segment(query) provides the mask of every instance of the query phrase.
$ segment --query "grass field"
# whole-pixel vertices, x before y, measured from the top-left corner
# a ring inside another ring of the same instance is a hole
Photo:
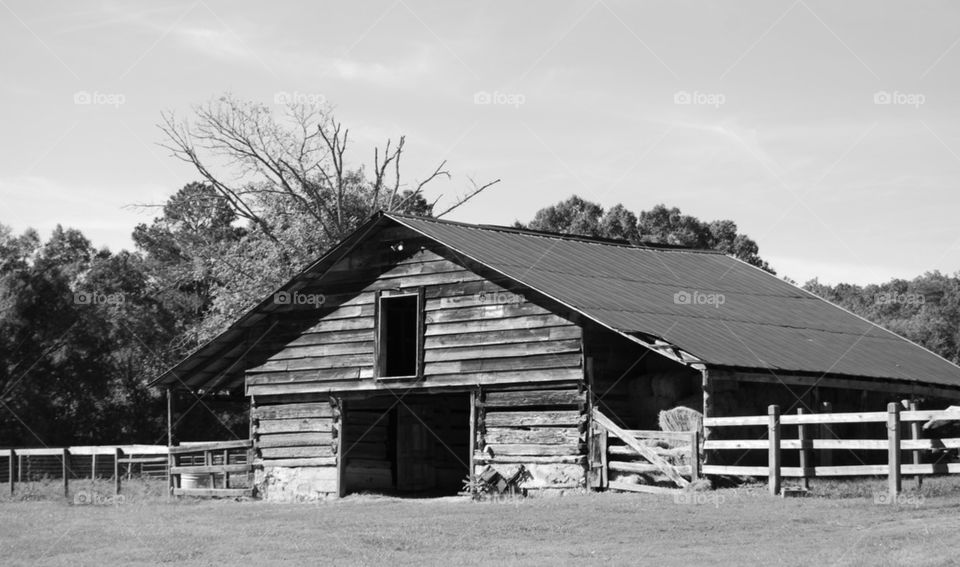
[[[898,504],[876,504],[872,490],[882,490],[882,483],[822,483],[815,490],[816,497],[789,499],[768,497],[763,487],[691,493],[679,501],[669,496],[622,494],[591,494],[480,503],[461,498],[414,500],[361,495],[317,504],[273,504],[255,501],[183,501],[168,504],[149,487],[132,486],[123,502],[86,498],[95,504],[71,504],[38,488],[31,498],[0,501],[0,565],[124,565],[174,563],[209,565],[317,564],[332,565],[586,565],[870,565],[957,565],[956,537],[960,532],[960,489],[956,482],[929,478],[922,493],[908,492]]]

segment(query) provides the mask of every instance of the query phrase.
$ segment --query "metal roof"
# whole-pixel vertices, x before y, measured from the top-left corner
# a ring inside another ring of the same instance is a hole
[[[611,244],[559,236],[393,215],[398,222],[439,242],[622,333],[647,335],[659,338],[690,353],[708,365],[884,378],[960,387],[960,367],[926,349],[764,271],[732,257],[712,252]]]
[[[803,372],[879,378],[960,387],[960,367],[926,349],[749,264],[714,251],[641,246],[501,227],[482,226],[391,214],[378,214],[310,267],[279,289],[291,290],[320,275],[378,228],[398,223],[599,323],[625,335],[654,337],[679,348],[708,365],[788,372]],[[228,329],[153,382],[206,388],[236,385],[245,369],[239,367],[245,339],[275,306],[267,298]]]

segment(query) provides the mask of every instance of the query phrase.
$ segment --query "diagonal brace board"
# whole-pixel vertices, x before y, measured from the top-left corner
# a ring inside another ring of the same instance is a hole
[[[688,487],[689,482],[680,475],[671,464],[663,459],[653,451],[639,442],[624,430],[615,424],[598,410],[594,409],[592,415],[594,422],[606,429],[608,432],[618,437],[628,446],[637,452],[645,458],[652,464],[656,466],[669,478],[676,484],[682,488]]]

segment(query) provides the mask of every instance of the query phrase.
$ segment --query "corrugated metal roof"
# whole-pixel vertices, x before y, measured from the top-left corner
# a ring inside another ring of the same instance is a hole
[[[496,227],[473,225],[391,214],[378,214],[279,290],[293,290],[321,274],[379,228],[397,222],[474,261],[547,296],[609,328],[628,335],[654,336],[687,352],[708,365],[776,371],[805,372],[881,378],[960,387],[960,367],[915,344],[757,268],[717,252],[639,246]],[[275,306],[268,297],[218,336],[156,379],[152,384],[205,389],[231,387],[242,382],[245,342],[251,332],[261,332]]]
[[[960,386],[960,368],[926,349],[736,258],[711,252],[618,245],[521,231],[477,226],[395,215],[388,215],[399,222],[622,333],[657,336],[711,365],[786,371],[839,374],[894,379]]]

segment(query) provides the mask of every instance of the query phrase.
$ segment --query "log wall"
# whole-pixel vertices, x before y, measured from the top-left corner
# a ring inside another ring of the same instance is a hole
[[[254,397],[251,403],[251,433],[254,439],[255,457],[255,483],[261,496],[269,500],[313,500],[337,493],[337,452],[340,427],[340,412],[335,402],[326,396],[313,395]]]
[[[474,458],[475,473],[480,475],[488,466],[509,475],[520,464],[530,473],[522,488],[537,490],[563,490],[582,489],[585,485],[586,425],[586,393],[579,383],[534,389],[481,388],[477,412],[477,437]]]

